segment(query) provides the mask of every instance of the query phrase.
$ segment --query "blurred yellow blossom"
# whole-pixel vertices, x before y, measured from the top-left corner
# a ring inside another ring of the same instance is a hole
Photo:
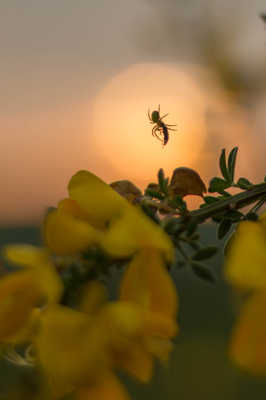
[[[240,222],[234,235],[231,240],[226,257],[225,273],[227,278],[233,285],[245,289],[252,290],[242,310],[233,332],[232,340],[230,350],[231,357],[240,366],[254,373],[266,375],[266,345],[265,341],[266,333],[266,322],[265,318],[266,304],[266,212],[256,221],[246,221]]]
[[[244,221],[240,222],[231,240],[226,257],[225,274],[227,278],[232,284],[249,289],[258,289],[266,287],[266,231],[265,214],[260,217],[258,221]]]
[[[69,255],[86,250],[91,245],[98,245],[107,253],[113,257],[122,258],[131,256],[140,248],[149,246],[156,248],[164,253],[167,260],[172,262],[174,253],[172,242],[168,236],[158,225],[151,220],[139,209],[129,203],[112,188],[98,177],[87,171],[80,171],[72,177],[68,186],[70,198],[62,200],[59,204],[57,209],[48,213],[44,223],[44,234],[48,247],[57,254],[62,255]]]
[[[88,285],[80,306],[80,311],[72,310],[66,307],[58,305],[50,306],[42,313],[39,332],[36,336],[34,343],[37,359],[43,370],[53,391],[54,395],[59,397],[74,391],[78,398],[89,397],[98,392],[101,399],[119,398],[124,399],[128,398],[112,371],[116,368],[124,369],[130,374],[144,382],[151,378],[152,370],[153,356],[166,360],[171,347],[169,339],[174,336],[177,330],[176,323],[176,308],[177,300],[173,285],[162,264],[156,266],[157,258],[154,253],[149,260],[149,252],[145,252],[140,257],[136,257],[128,267],[128,272],[122,285],[120,299],[113,302],[107,302],[101,285],[95,282]],[[156,294],[158,288],[155,282],[166,273],[162,281],[161,296],[165,289],[170,290],[164,294],[167,299],[160,302],[161,297]],[[139,261],[142,257],[153,265],[154,269]],[[107,384],[115,392],[111,393],[106,390]],[[154,279],[151,275],[159,275]],[[142,284],[138,285],[141,278]],[[127,286],[129,290],[127,297]],[[131,274],[130,283],[128,280]]]
[[[99,242],[100,232],[88,223],[72,215],[68,212],[66,212],[60,208],[59,208],[48,213],[45,220],[44,229],[46,244],[56,255],[70,255],[78,253],[86,249],[90,246]]]
[[[80,171],[72,177],[68,186],[70,197],[60,201],[57,208],[47,213],[43,226],[43,231],[47,249],[38,249],[32,246],[10,246],[6,248],[6,255],[10,261],[23,267],[22,271],[13,273],[2,280],[2,294],[0,280],[0,296],[3,300],[0,312],[0,323],[6,319],[11,323],[4,328],[0,328],[0,339],[5,340],[19,331],[26,331],[35,314],[36,307],[40,306],[34,333],[30,335],[32,352],[49,385],[52,397],[58,398],[71,393],[81,400],[87,398],[127,400],[128,395],[113,372],[117,369],[124,369],[127,373],[146,383],[152,376],[154,357],[166,362],[172,346],[171,341],[178,331],[176,319],[178,300],[174,285],[166,268],[166,262],[172,262],[174,257],[174,248],[170,239],[161,227],[147,217],[139,208],[134,206],[98,177],[87,171]],[[59,303],[62,292],[62,282],[54,266],[50,261],[51,253],[60,256],[77,256],[79,266],[82,261],[81,252],[97,247],[112,258],[131,258],[122,278],[118,301],[108,302],[104,287],[95,281],[83,286],[83,294],[77,311]]]
[[[46,303],[58,302],[62,292],[62,285],[61,281],[49,259],[48,254],[42,249],[35,248],[34,246],[18,245],[10,245],[5,248],[5,256],[12,262],[24,268],[6,275],[0,279],[0,341],[3,343],[20,343],[30,339],[32,325],[37,317],[36,307],[40,306]]]
[[[132,206],[130,208],[126,209],[120,217],[111,221],[109,228],[106,232],[106,234],[102,236],[101,245],[106,252],[112,256],[117,257],[124,257],[131,256],[139,249],[148,247],[157,249],[163,253],[168,261],[173,261],[174,253],[174,249],[171,241],[167,234],[155,223],[151,220],[139,209]]]
[[[266,322],[265,318],[266,306],[266,289],[253,295],[248,299],[241,312],[235,327],[234,328],[231,342],[230,351],[231,358],[241,367],[255,374],[266,375]]]
[[[120,358],[120,363],[126,370],[137,378],[143,381],[147,381],[151,378],[152,370],[152,355],[163,361],[167,361],[171,346],[169,339],[175,336],[177,332],[177,324],[176,320],[177,316],[178,300],[176,290],[172,281],[166,269],[161,255],[158,250],[151,248],[147,248],[140,251],[133,259],[129,265],[122,279],[120,290],[120,299],[126,303],[135,305],[139,318],[139,329],[135,332],[134,342],[128,346],[127,351]]]
[[[68,186],[69,198],[76,201],[81,210],[87,214],[89,222],[94,226],[98,228],[104,228],[109,221],[119,215],[125,207],[128,207],[129,203],[107,184],[95,175],[87,171],[83,170],[76,173],[71,179]]]

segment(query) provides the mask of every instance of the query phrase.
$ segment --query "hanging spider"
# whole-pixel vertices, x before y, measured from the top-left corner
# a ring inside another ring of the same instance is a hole
[[[148,116],[150,120],[151,124],[155,124],[155,125],[152,129],[152,135],[162,142],[162,143],[164,147],[167,143],[169,139],[169,130],[175,131],[175,129],[168,127],[175,126],[177,125],[172,125],[166,124],[161,120],[164,118],[168,115],[168,113],[164,115],[161,118],[160,113],[160,105],[158,105],[158,110],[154,110],[150,115],[150,111],[148,109]]]

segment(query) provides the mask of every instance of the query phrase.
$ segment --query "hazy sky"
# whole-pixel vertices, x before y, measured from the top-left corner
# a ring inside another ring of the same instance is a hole
[[[0,47],[1,51],[0,74],[0,149],[0,180],[2,192],[0,203],[0,223],[30,222],[39,218],[46,206],[53,205],[66,194],[66,184],[73,173],[81,168],[89,169],[108,180],[124,178],[123,172],[95,147],[91,137],[97,135],[97,125],[106,120],[106,135],[113,135],[117,122],[112,120],[112,115],[105,109],[96,112],[98,120],[93,119],[92,112],[96,99],[104,88],[115,77],[133,64],[144,63],[177,63],[187,61],[199,64],[204,63],[201,44],[209,30],[217,29],[219,35],[224,38],[225,53],[235,67],[241,69],[245,77],[255,80],[265,72],[266,31],[258,16],[266,7],[265,1],[242,0],[238,2],[227,1],[121,0],[59,0],[7,0],[0,3]],[[255,138],[265,145],[263,137],[265,96],[263,90],[251,103],[252,115],[241,119],[241,124],[251,124],[258,134]],[[222,134],[225,144],[210,137],[206,142],[206,156],[213,149],[226,145],[226,134]],[[257,153],[258,171],[262,170],[263,157]],[[161,76],[161,87],[166,78]],[[208,156],[212,163],[217,156],[212,157]],[[256,147],[256,152],[260,151],[261,145]],[[145,83],[145,76],[140,77]],[[178,90],[178,83],[173,90]]]

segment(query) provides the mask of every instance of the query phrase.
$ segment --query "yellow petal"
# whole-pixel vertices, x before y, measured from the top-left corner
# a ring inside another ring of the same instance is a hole
[[[25,267],[35,268],[36,267],[43,261],[44,254],[43,250],[39,250],[41,249],[32,245],[18,244],[14,245],[9,245],[4,248],[4,255],[6,259],[15,264],[18,266]]]
[[[1,278],[0,283],[0,341],[16,341],[14,338],[17,337],[17,341],[22,332],[30,320],[34,309],[42,299],[43,295],[32,274],[28,271],[26,272],[19,272],[10,274]]]
[[[174,337],[178,331],[176,320],[158,312],[143,312],[143,330],[146,336],[152,336],[165,339]]]
[[[49,302],[56,302],[60,299],[63,289],[63,285],[59,276],[54,266],[51,262],[49,258],[49,253],[43,248],[39,248],[34,246],[28,245],[9,245],[4,249],[7,259],[17,265],[28,268],[30,269],[30,273],[32,277],[35,281],[35,286],[42,292],[43,296],[47,298]]]
[[[134,256],[125,273],[122,279],[120,290],[120,298],[121,300],[134,302],[146,307],[151,311],[167,316],[175,318],[177,312],[178,302],[177,291],[169,274],[166,269],[161,256],[158,250],[148,248],[142,250]]]
[[[62,396],[72,390],[76,385],[83,385],[97,378],[106,368],[108,360],[108,355],[105,350],[104,341],[107,336],[106,332],[101,332],[91,323],[92,321],[86,314],[61,306],[52,306],[43,311],[40,321],[40,328],[38,334],[36,335],[34,344],[38,361],[46,376],[49,384],[55,395]]]
[[[127,339],[134,337],[140,333],[142,328],[142,315],[140,307],[139,307],[133,303],[119,301],[108,303],[104,308],[103,308],[99,316],[98,322],[102,327],[108,334],[110,341],[116,346],[121,347],[123,338]]]
[[[90,222],[94,226],[102,228],[106,226],[106,223],[116,216],[120,214],[121,210],[128,205],[127,201],[108,185],[95,175],[87,171],[82,170],[75,174],[71,179],[68,186],[69,194],[70,198],[76,201],[81,209],[87,214]]]
[[[261,223],[249,221],[242,221],[238,226],[232,242],[229,247],[226,259],[225,270],[226,278],[232,283],[238,286],[241,286],[245,288],[261,288],[266,286],[266,243],[264,230]]]
[[[76,218],[69,214],[60,210],[54,210],[48,214],[44,223],[44,233],[47,246],[55,253],[59,255],[72,255],[87,249],[91,245],[97,243],[100,235],[98,231],[86,222]]]
[[[170,352],[171,352],[173,348],[173,344],[170,340],[163,338],[153,337],[148,340],[147,339],[146,344],[147,348],[151,354],[161,361],[165,363],[168,362]]]
[[[34,334],[36,332],[36,328],[38,325],[39,320],[41,312],[41,308],[33,308],[30,313],[29,317],[24,323],[19,330],[18,330],[7,339],[9,340],[4,340],[7,342],[14,345],[20,344],[27,343],[31,342]]]
[[[132,206],[127,208],[121,217],[116,219],[111,223],[107,232],[103,237],[101,244],[105,251],[109,253],[111,256],[118,257],[124,257],[133,255],[139,249],[147,247],[152,247],[162,252],[169,261],[172,261],[174,256],[174,252],[172,243],[168,235],[155,223],[151,220],[138,209]]]
[[[104,285],[98,282],[94,281],[92,281],[87,284],[83,291],[83,294],[81,303],[79,307],[79,310],[88,314],[93,314],[97,313],[106,302],[107,298],[107,294]]]
[[[82,220],[86,220],[88,219],[88,215],[79,207],[78,203],[74,200],[69,198],[65,198],[58,203],[58,210],[61,210],[70,214],[75,217],[79,218]]]
[[[117,359],[117,366],[123,369],[130,375],[142,382],[145,383],[150,381],[152,377],[153,371],[153,361],[152,357],[151,352],[147,351],[147,350],[143,344],[144,343],[140,343],[136,342],[132,342],[130,347],[125,352],[120,354],[120,358]]]
[[[111,374],[106,374],[99,379],[93,384],[89,386],[85,387],[79,389],[77,393],[77,400],[130,400],[130,399],[122,384],[119,381],[114,375],[110,373]]]
[[[265,317],[266,303],[266,292],[264,291],[251,297],[241,312],[241,314],[233,333],[230,352],[232,358],[239,366],[256,374],[261,374],[266,375],[266,344],[265,340],[266,336],[266,321]]]

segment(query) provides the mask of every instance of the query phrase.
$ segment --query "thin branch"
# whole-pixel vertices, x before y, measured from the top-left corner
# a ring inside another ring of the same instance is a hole
[[[231,209],[240,209],[259,200],[266,195],[266,183],[256,185],[256,186],[244,192],[239,193],[231,196],[224,200],[217,201],[217,202],[200,209],[190,212],[190,217],[194,217],[198,219],[200,223],[204,222],[209,218],[215,216],[217,213]]]

